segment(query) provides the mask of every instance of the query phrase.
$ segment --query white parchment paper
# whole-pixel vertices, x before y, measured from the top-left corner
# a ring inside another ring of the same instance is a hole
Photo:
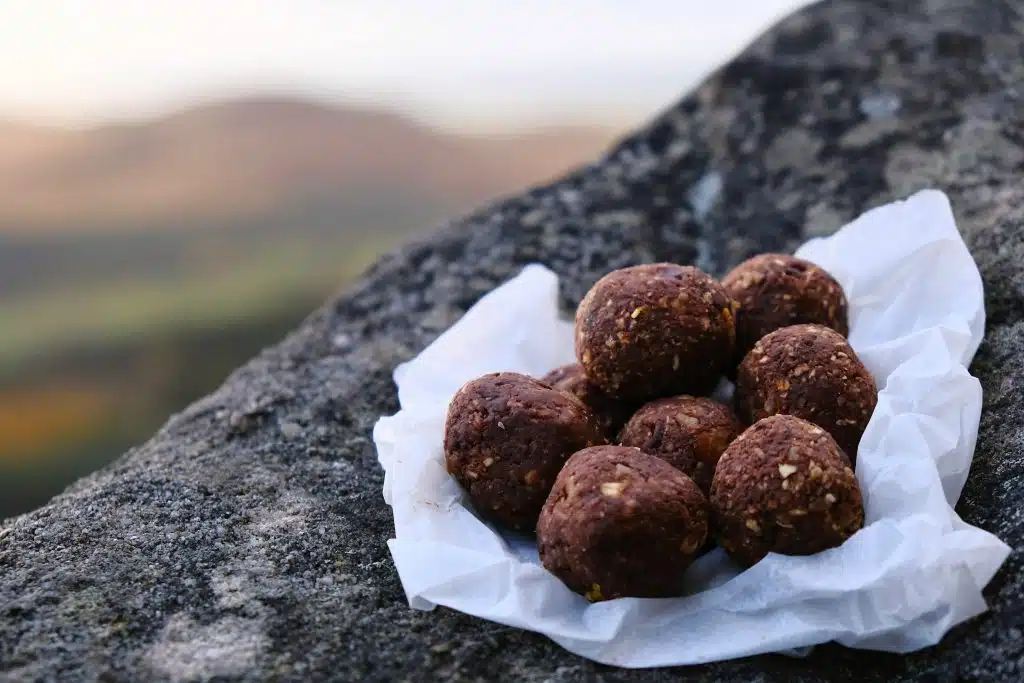
[[[797,253],[829,270],[843,286],[850,302],[851,343],[878,382],[879,402],[858,449],[857,472],[866,504],[866,526],[840,547],[809,557],[770,556],[742,573],[718,549],[699,559],[687,573],[688,595],[670,599],[620,599],[592,604],[569,590],[541,566],[532,541],[499,533],[476,517],[460,487],[445,471],[442,446],[445,412],[451,397],[464,382],[488,372],[508,370],[538,375],[573,359],[572,323],[558,319],[556,275],[541,266],[528,266],[516,278],[492,291],[420,355],[394,371],[402,410],[376,424],[374,437],[385,473],[384,497],[393,508],[397,536],[388,543],[411,607],[427,610],[442,605],[489,620],[542,633],[570,651],[603,663],[628,667],[692,664],[768,652],[803,653],[808,646],[834,640],[851,647],[902,652],[933,645],[953,626],[987,609],[981,591],[1010,552],[995,536],[962,522],[953,509],[971,466],[982,400],[980,383],[965,369],[983,338],[984,316],[981,275],[958,233],[948,200],[941,192],[930,190],[866,213],[831,237],[809,241]]]

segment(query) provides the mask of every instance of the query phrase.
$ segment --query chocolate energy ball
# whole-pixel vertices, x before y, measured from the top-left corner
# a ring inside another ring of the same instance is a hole
[[[760,420],[738,437],[722,455],[714,477],[710,498],[715,538],[733,559],[745,566],[754,565],[770,552],[788,555],[809,555],[840,545],[864,525],[864,513],[861,492],[856,478],[836,443],[826,431],[811,423],[789,415],[777,415]]]
[[[811,262],[786,254],[769,253],[756,256],[738,265],[722,279],[722,284],[729,296],[740,304],[736,314],[736,336],[737,360],[741,359],[763,336],[783,327],[799,324],[820,324],[832,328],[844,336],[848,335],[847,301],[841,286],[828,272]]]
[[[619,432],[632,413],[632,405],[612,398],[606,394],[587,378],[581,364],[572,363],[553,370],[539,380],[558,390],[572,394],[585,404],[595,416],[606,437],[610,441],[616,440]]]
[[[622,431],[619,442],[624,446],[633,446],[648,454],[661,458],[693,479],[706,495],[709,491],[718,459],[732,441],[744,428],[728,407],[709,398],[686,396],[651,401],[634,414]]]
[[[581,301],[576,314],[575,345],[577,358],[589,379],[606,393],[621,400],[639,402],[670,395],[708,393],[733,359],[735,339],[734,304],[720,285],[707,274],[694,267],[661,263],[636,266],[613,271],[599,280]]]
[[[538,520],[537,531],[540,557],[544,566],[573,590],[593,601],[623,597],[670,597],[681,593],[684,572],[706,541],[709,515],[707,500],[693,481],[664,461],[633,448],[618,446],[599,446],[574,453],[559,475]]]
[[[749,424],[768,416],[783,413],[797,416],[821,426],[832,435],[851,461],[855,463],[858,444],[876,405],[877,388],[874,380],[843,336],[830,328],[818,325],[798,325],[780,329],[761,338],[738,367],[734,399],[737,415]]]
[[[517,530],[533,532],[539,513],[559,471],[571,455],[578,450],[606,442],[593,415],[578,399],[519,373],[503,372],[486,375],[465,384],[452,399],[446,417],[444,447],[447,470],[466,489],[475,508],[481,516]]]

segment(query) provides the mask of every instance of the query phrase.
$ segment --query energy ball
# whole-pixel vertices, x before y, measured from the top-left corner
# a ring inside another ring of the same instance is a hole
[[[861,493],[856,477],[836,443],[826,431],[811,423],[788,414],[763,418],[740,435],[720,458],[709,497],[716,539],[733,559],[745,566],[754,565],[770,552],[788,555],[809,555],[838,546],[864,526],[864,513]]]
[[[573,590],[594,601],[625,597],[670,597],[682,593],[684,572],[704,545],[708,533],[709,513],[707,500],[693,481],[664,461],[633,448],[618,446],[597,446],[574,454],[559,475],[538,520],[537,531],[540,557],[544,566]]]
[[[763,337],[746,356],[738,368],[734,398],[736,412],[748,425],[768,416],[782,413],[796,416],[815,423],[830,433],[851,461],[855,465],[858,444],[876,405],[878,392],[875,381],[843,336],[832,329],[819,325],[797,325],[780,329]]]
[[[591,412],[577,399],[522,374],[503,372],[486,375],[465,384],[454,396],[448,408],[445,425],[444,448],[447,471],[466,489],[477,512],[483,517],[520,531],[533,532],[539,513],[559,471],[574,452],[606,442]]]
[[[585,404],[592,412],[608,441],[616,440],[619,432],[632,413],[631,406],[607,395],[587,378],[582,367],[577,363],[572,363],[553,370],[539,380],[558,390],[572,394]]]
[[[620,441],[621,445],[636,447],[645,453],[659,457],[692,478],[705,494],[709,492],[718,459],[728,446],[744,429],[729,407],[708,398],[687,396],[658,399],[647,404],[634,414],[622,431]]]
[[[762,337],[780,328],[798,324],[819,324],[832,328],[844,336],[848,335],[847,300],[839,283],[824,269],[809,261],[785,254],[768,253],[756,256],[738,265],[722,279],[723,288],[739,305],[736,315],[736,337],[737,359],[741,359]]]
[[[661,263],[629,267],[614,271],[603,277],[591,288],[578,307],[576,315],[575,344],[577,359],[592,382],[612,397],[637,403],[669,395],[709,393],[733,359],[735,340],[734,303],[716,281],[696,267]]]

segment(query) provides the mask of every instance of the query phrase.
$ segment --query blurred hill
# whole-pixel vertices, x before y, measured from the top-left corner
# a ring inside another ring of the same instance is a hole
[[[610,130],[562,128],[507,136],[461,136],[434,131],[387,112],[336,107],[285,99],[251,99],[200,106],[159,120],[74,131],[0,123],[0,232],[36,233],[40,231],[153,230],[153,221],[174,220],[180,228],[197,227],[187,221],[228,220],[261,215],[284,204],[330,196],[339,203],[367,192],[427,199],[446,206],[466,205],[537,182],[598,151],[610,141]]]
[[[322,300],[360,272],[383,250],[474,206],[543,181],[599,155],[617,134],[613,129],[560,128],[505,135],[470,136],[432,130],[391,113],[261,97],[206,105],[155,120],[72,131],[0,121],[0,517],[43,502],[68,482],[148,437],[171,413],[212,389],[236,366],[284,334]]]

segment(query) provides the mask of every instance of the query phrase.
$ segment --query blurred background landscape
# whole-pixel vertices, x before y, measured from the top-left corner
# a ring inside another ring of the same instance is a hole
[[[0,518],[30,509],[151,435],[172,414],[219,385],[229,372],[284,335],[324,300],[362,272],[381,253],[478,205],[541,183],[600,155],[619,135],[653,115],[796,2],[724,0],[711,7],[697,2],[654,0],[620,4],[571,0],[561,4],[392,0],[372,3],[309,0],[154,3],[102,0],[81,3],[41,0],[0,5],[0,42],[7,58],[0,65]]]

